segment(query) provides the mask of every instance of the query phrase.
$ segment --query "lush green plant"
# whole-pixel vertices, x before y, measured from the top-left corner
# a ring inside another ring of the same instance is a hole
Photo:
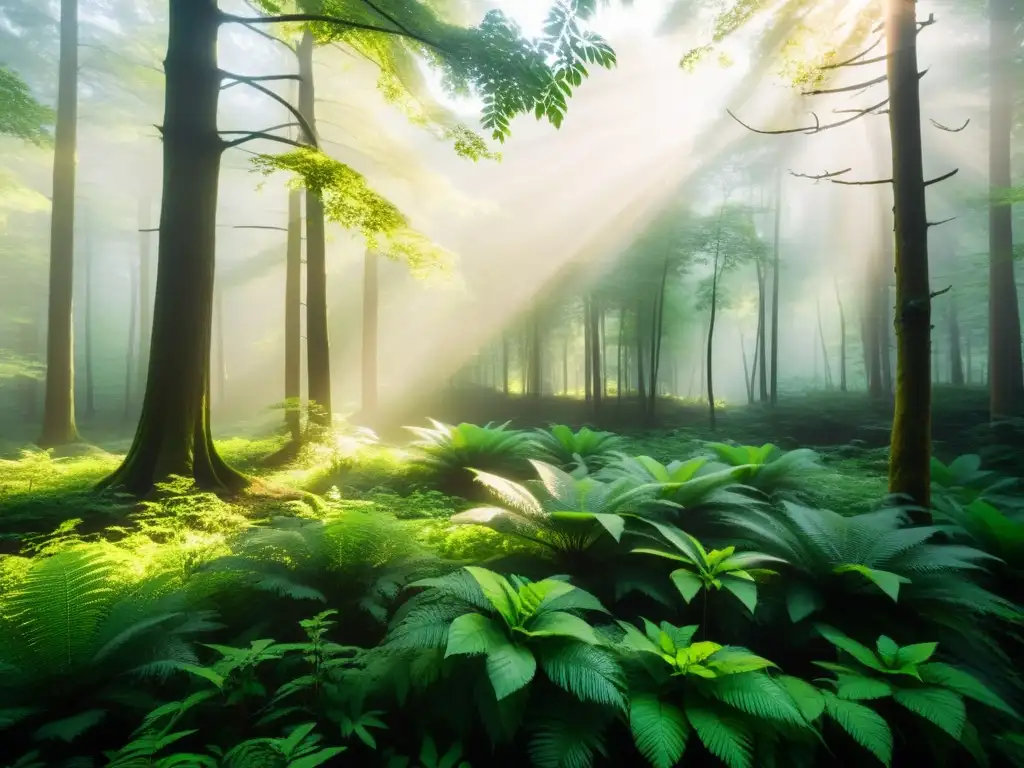
[[[958,457],[948,465],[942,463],[939,459],[931,457],[931,479],[934,497],[933,502],[940,510],[951,503],[967,505],[976,500],[985,500],[1002,509],[1019,513],[1024,507],[1016,491],[1020,482],[1015,478],[999,477],[995,472],[981,469],[981,457],[974,454],[966,454]]]
[[[807,490],[808,477],[821,469],[818,453],[809,449],[800,449],[785,451],[770,443],[761,446],[737,445],[711,442],[707,444],[719,462],[729,466],[744,468],[738,476],[737,481],[757,489],[770,496],[789,496]]]
[[[489,423],[482,426],[468,423],[449,425],[431,419],[432,428],[405,427],[418,438],[410,444],[417,454],[417,460],[435,472],[445,486],[456,491],[462,490],[473,477],[468,470],[478,470],[518,476],[529,468],[528,458],[540,456],[541,447],[530,433],[508,428],[509,422],[497,425]]]
[[[677,627],[666,622],[657,625],[643,618],[643,632],[628,622],[617,622],[626,633],[621,642],[631,662],[627,666],[630,685],[629,722],[636,747],[654,768],[671,768],[682,760],[692,733],[716,757],[731,768],[749,768],[754,765],[754,737],[760,727],[776,725],[806,730],[809,726],[787,691],[763,671],[775,665],[745,648],[725,646],[709,641],[693,642],[698,626]]]
[[[445,752],[441,753],[433,737],[427,734],[422,743],[418,756],[415,760],[407,756],[394,754],[389,755],[384,768],[472,768],[469,762],[463,759],[463,748],[461,743],[457,741],[450,746]]]
[[[734,545],[708,551],[694,536],[670,526],[647,520],[660,534],[659,543],[666,542],[672,547],[671,551],[658,547],[640,547],[632,549],[632,553],[652,555],[683,564],[668,575],[686,603],[690,604],[697,594],[703,591],[706,599],[708,591],[727,590],[753,614],[757,603],[756,577],[775,574],[764,566],[786,563],[780,558],[756,552],[736,552]]]
[[[553,464],[568,470],[582,465],[590,469],[598,469],[610,460],[616,451],[621,450],[625,441],[619,436],[610,432],[597,431],[584,427],[574,433],[570,427],[563,425],[552,425],[548,430],[540,429],[535,430],[536,439],[543,453],[541,457]]]

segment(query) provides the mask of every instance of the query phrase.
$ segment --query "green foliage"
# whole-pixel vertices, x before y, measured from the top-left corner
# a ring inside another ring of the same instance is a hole
[[[740,483],[753,487],[770,496],[778,497],[807,487],[809,476],[820,469],[818,454],[809,449],[783,451],[771,443],[760,446],[731,445],[724,443],[706,443],[719,461],[729,466],[744,468],[737,478]]]
[[[445,478],[469,478],[468,470],[499,472],[516,476],[528,468],[528,458],[539,454],[539,445],[529,433],[508,428],[508,423],[497,425],[489,423],[482,426],[468,423],[449,425],[431,419],[432,428],[416,427],[405,427],[418,438],[410,444],[416,452],[418,460]]]
[[[564,469],[570,469],[574,466],[584,466],[590,469],[597,469],[610,460],[614,452],[621,449],[623,445],[622,438],[613,433],[592,430],[585,427],[574,433],[570,427],[563,425],[552,425],[548,430],[538,429],[534,431],[543,452],[542,457]]]
[[[53,141],[48,129],[56,119],[51,109],[40,104],[34,99],[25,83],[10,69],[0,65],[0,135],[9,135],[40,146],[47,146]]]
[[[626,456],[621,454],[598,474],[599,478],[607,480],[626,478],[637,484],[648,484],[657,485],[657,496],[684,511],[713,507],[724,507],[734,504],[746,505],[749,501],[747,497],[733,491],[745,467],[717,468],[709,465],[706,458],[697,457],[684,461],[673,461],[665,465],[648,456]]]

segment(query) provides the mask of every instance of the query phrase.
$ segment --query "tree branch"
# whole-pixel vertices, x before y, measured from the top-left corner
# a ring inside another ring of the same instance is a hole
[[[257,90],[266,95],[285,107],[296,119],[303,130],[308,140],[308,144],[319,149],[319,143],[315,133],[310,124],[297,108],[296,108],[284,98],[268,88],[258,83],[248,79],[222,71],[222,76],[236,79],[244,84]]]
[[[797,173],[791,170],[788,172],[793,176],[797,178],[802,178],[814,180],[816,182],[822,180],[831,179],[850,172],[853,168],[848,168],[839,171],[827,172],[820,174],[805,174]]]
[[[251,132],[237,139],[227,142],[223,145],[223,149],[228,149],[233,148],[252,140],[261,139],[282,143],[293,147],[302,148],[309,146],[288,138],[261,132]]]
[[[392,29],[385,28],[328,15],[295,13],[263,17],[246,18],[231,14],[221,13],[221,23],[236,23],[244,25],[287,23],[318,22],[384,34],[392,34],[405,37],[437,50],[443,50],[439,44],[431,41],[411,31],[402,28]]]
[[[939,183],[952,177],[956,175],[959,171],[958,168],[950,172],[941,176],[924,182],[924,186],[927,187]]]
[[[247,229],[270,230],[282,231],[287,232],[289,228],[277,226],[247,225],[233,225],[232,229]]]
[[[870,47],[858,54],[844,61],[837,63],[823,66],[821,69],[826,70],[836,69],[849,66],[858,66],[885,60],[886,56],[877,57],[873,59],[863,61],[859,61],[869,53],[880,45],[885,38],[879,37]]]
[[[234,81],[221,86],[221,90],[225,90],[239,84],[251,84],[257,82],[288,80],[292,80],[296,81],[300,80],[300,76],[296,74],[282,74],[251,76],[245,76],[224,71],[220,72],[223,77]]]
[[[804,96],[811,96],[833,94],[865,89],[884,82],[887,80],[887,74],[885,74],[870,81],[842,87],[829,89],[821,89],[803,92],[800,94]]]
[[[890,100],[887,98],[877,104],[862,110],[848,110],[855,113],[853,117],[829,124],[822,125],[816,113],[811,113],[815,121],[815,126],[778,130],[762,130],[754,128],[740,120],[732,111],[726,110],[729,115],[738,123],[752,132],[765,135],[774,135],[803,133],[807,135],[811,135],[854,122],[858,118],[873,112],[887,104]]]
[[[876,185],[889,184],[893,183],[893,179],[887,179],[864,180],[856,181],[848,181],[833,179],[832,182],[837,184],[853,186],[863,186]]]
[[[290,122],[262,129],[255,133],[268,133],[285,128],[298,127],[298,123]],[[218,132],[219,134],[232,135],[240,135],[254,133],[251,131],[237,131],[223,130]]]
[[[927,222],[927,227],[935,227],[952,221],[958,217],[954,216],[949,218],[935,222]]]
[[[240,19],[235,22],[245,27],[250,31],[255,33],[266,39],[284,46],[293,53],[297,53],[296,48],[285,40],[278,38],[271,34],[252,25],[252,24]]]
[[[941,290],[932,292],[929,295],[929,299],[933,299],[946,293],[952,290],[953,286],[950,285],[945,288]]]
[[[957,133],[963,131],[970,124],[971,120],[969,117],[960,128],[950,128],[932,119],[929,120],[935,127],[941,130],[952,133]]]

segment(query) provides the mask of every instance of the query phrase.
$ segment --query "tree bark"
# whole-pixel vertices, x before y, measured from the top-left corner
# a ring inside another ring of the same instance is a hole
[[[78,0],[61,0],[60,49],[50,232],[49,288],[46,357],[45,394],[42,433],[38,443],[42,448],[60,445],[78,440],[74,406],[73,313],[75,202],[78,77]]]
[[[1019,413],[1024,405],[1024,368],[1022,364],[1020,318],[1014,271],[1012,208],[1007,205],[997,205],[993,200],[989,207],[989,367],[990,417],[994,420]],[[1014,0],[990,0],[990,95],[989,184],[993,189],[1010,187],[1011,183],[1012,148],[1011,142],[1014,120],[1014,86],[1013,57],[1018,47],[1014,38],[1014,30],[1019,20],[1014,18]]]
[[[322,202],[317,194],[308,190],[305,193],[306,213],[306,327],[307,349],[307,381],[309,401],[309,421],[322,426],[329,426],[332,421],[332,404],[330,350],[328,321],[325,228],[325,220]],[[306,27],[298,47],[300,84],[299,91],[299,110],[310,126],[316,131],[313,55],[314,43],[311,30]]]
[[[667,254],[663,262],[658,292],[656,296],[652,321],[651,360],[651,384],[646,413],[648,419],[652,421],[655,415],[658,391],[658,385],[661,368],[661,361],[662,339],[664,331],[664,311],[665,295],[669,265],[669,259]]]
[[[509,374],[509,347],[507,331],[503,331],[501,341],[502,373],[502,388],[503,394],[507,397],[509,394],[510,379]]]
[[[834,276],[834,286],[839,314],[840,326],[840,391],[845,393],[848,389],[847,372],[847,337],[845,311],[840,292],[837,278]]]
[[[95,416],[94,352],[93,343],[93,289],[94,261],[93,245],[90,237],[86,239],[84,251],[84,265],[85,269],[84,282],[84,316],[85,376],[86,404],[86,417],[91,421]]]
[[[302,240],[301,191],[293,188],[288,195],[288,216],[286,250],[285,301],[285,359],[284,386],[285,408],[285,421],[291,441],[295,443],[301,442],[301,345],[302,277]]]
[[[375,252],[367,248],[364,255],[364,272],[362,326],[362,413],[365,418],[374,414],[378,404],[378,326],[379,283],[378,279],[379,257]]]
[[[816,299],[817,327],[822,356],[825,387],[828,390],[833,389],[834,384],[832,376],[831,367],[826,343],[824,335],[820,307],[820,299]]]
[[[756,372],[751,372],[746,356],[745,347],[745,339],[741,330],[739,335],[741,354],[743,362],[744,380],[746,391],[748,405],[752,405],[754,401],[754,396],[753,383]],[[754,363],[756,367],[757,350],[755,348],[754,357]]]
[[[950,382],[953,386],[964,387],[965,379],[961,345],[961,335],[955,293],[951,292],[949,296],[948,312],[949,334]]]
[[[542,373],[541,319],[539,310],[535,308],[531,310],[529,319],[530,323],[528,343],[529,353],[529,372],[527,389],[530,395],[535,398],[540,398],[542,394]]]
[[[152,227],[152,206],[150,197],[144,194],[139,199],[139,280],[138,285],[139,307],[138,354],[136,360],[136,370],[135,375],[136,391],[143,392],[147,384],[146,378],[149,364],[153,306],[152,253],[153,238],[157,233],[149,231]]]
[[[929,364],[931,308],[928,256],[928,232],[922,157],[920,100],[916,42],[916,6],[914,0],[886,0],[885,32],[888,46],[887,70],[890,100],[889,120],[893,153],[893,180],[895,207],[895,243],[897,368],[893,425],[890,450],[889,489],[891,493],[905,495],[927,509],[930,501],[931,411],[931,386]]]
[[[773,275],[771,329],[771,361],[770,404],[775,405],[778,400],[778,356],[779,334],[779,292],[780,270],[780,232],[782,193],[782,166],[779,165],[776,172],[774,225],[773,240]]]
[[[138,289],[139,277],[139,264],[132,259],[129,263],[130,293],[130,305],[128,323],[128,334],[124,388],[124,405],[123,418],[126,423],[130,417],[133,405],[134,391],[133,384],[136,368],[136,352],[138,345],[138,337],[139,293]]]
[[[598,297],[591,296],[588,302],[591,328],[590,333],[591,353],[590,357],[593,405],[595,415],[601,412],[603,397],[602,364],[600,324],[601,311]]]
[[[215,300],[214,313],[216,337],[216,363],[217,381],[216,400],[220,407],[226,402],[226,390],[227,372],[225,352],[224,334],[223,291],[215,285]]]
[[[757,336],[755,344],[755,360],[754,367],[758,373],[758,394],[760,402],[765,403],[769,400],[768,383],[766,337],[766,277],[767,265],[759,257],[757,262],[758,294],[758,317]]]
[[[221,78],[217,63],[218,11],[216,0],[173,0],[169,5],[169,36],[164,68],[166,78],[163,135],[163,188],[153,330],[146,390],[136,436],[123,464],[101,485],[119,487],[141,495],[172,475],[191,477],[200,487],[217,490],[237,490],[247,481],[219,457],[212,438],[209,416],[210,349],[215,267],[216,218],[220,162],[223,144],[217,133],[217,105]]]

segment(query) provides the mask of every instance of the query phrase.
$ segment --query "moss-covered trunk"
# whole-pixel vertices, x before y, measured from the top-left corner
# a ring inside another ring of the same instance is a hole
[[[140,392],[145,388],[149,361],[150,343],[152,331],[153,292],[152,287],[152,246],[156,234],[150,231],[152,227],[152,201],[148,195],[142,195],[139,202],[139,277],[138,290],[139,302],[138,345],[139,349],[136,361],[136,390]]]
[[[220,77],[217,65],[217,37],[219,17],[216,0],[171,0],[169,8],[169,33],[165,69],[166,80],[163,137],[163,186],[153,327],[146,389],[135,439],[121,467],[103,483],[143,495],[171,475],[191,476],[201,488],[230,491],[243,485],[246,479],[228,466],[217,454],[210,431],[209,408],[210,351],[214,288],[217,196],[222,143],[217,133],[217,111]]]
[[[310,420],[321,425],[330,425],[332,416],[330,349],[328,325],[325,220],[322,202],[318,195],[307,190],[305,195],[306,211],[306,321],[308,392],[310,403]],[[312,33],[307,27],[298,47],[300,83],[299,110],[310,126],[316,132],[313,62],[314,45]]]
[[[906,495],[922,506],[928,506],[930,498],[931,413],[930,346],[931,306],[928,257],[928,232],[922,159],[921,120],[916,42],[916,5],[914,0],[886,0],[885,26],[888,49],[887,69],[890,98],[890,126],[893,156],[892,160],[895,207],[895,263],[896,285],[895,320],[897,343],[897,362],[894,415],[890,450],[889,491]]]
[[[49,288],[46,352],[46,373],[43,424],[39,445],[45,447],[60,445],[77,440],[74,403],[73,324],[74,243],[78,68],[78,0],[61,0],[60,52],[54,158],[50,239]]]
[[[1014,271],[1012,210],[1010,206],[991,203],[989,210],[989,359],[990,415],[995,420],[1024,410],[1024,374],[1022,368],[1020,318]],[[1014,0],[990,0],[990,131],[989,138],[990,186],[995,189],[1009,187],[1011,183],[1011,138],[1014,121],[1014,52],[1017,48],[1014,33],[1017,21],[1014,17]]]
[[[297,443],[301,438],[300,400],[301,396],[301,312],[302,248],[301,191],[294,189],[289,191],[286,258],[285,299],[285,360],[284,395],[286,403],[285,421],[291,440]]]

